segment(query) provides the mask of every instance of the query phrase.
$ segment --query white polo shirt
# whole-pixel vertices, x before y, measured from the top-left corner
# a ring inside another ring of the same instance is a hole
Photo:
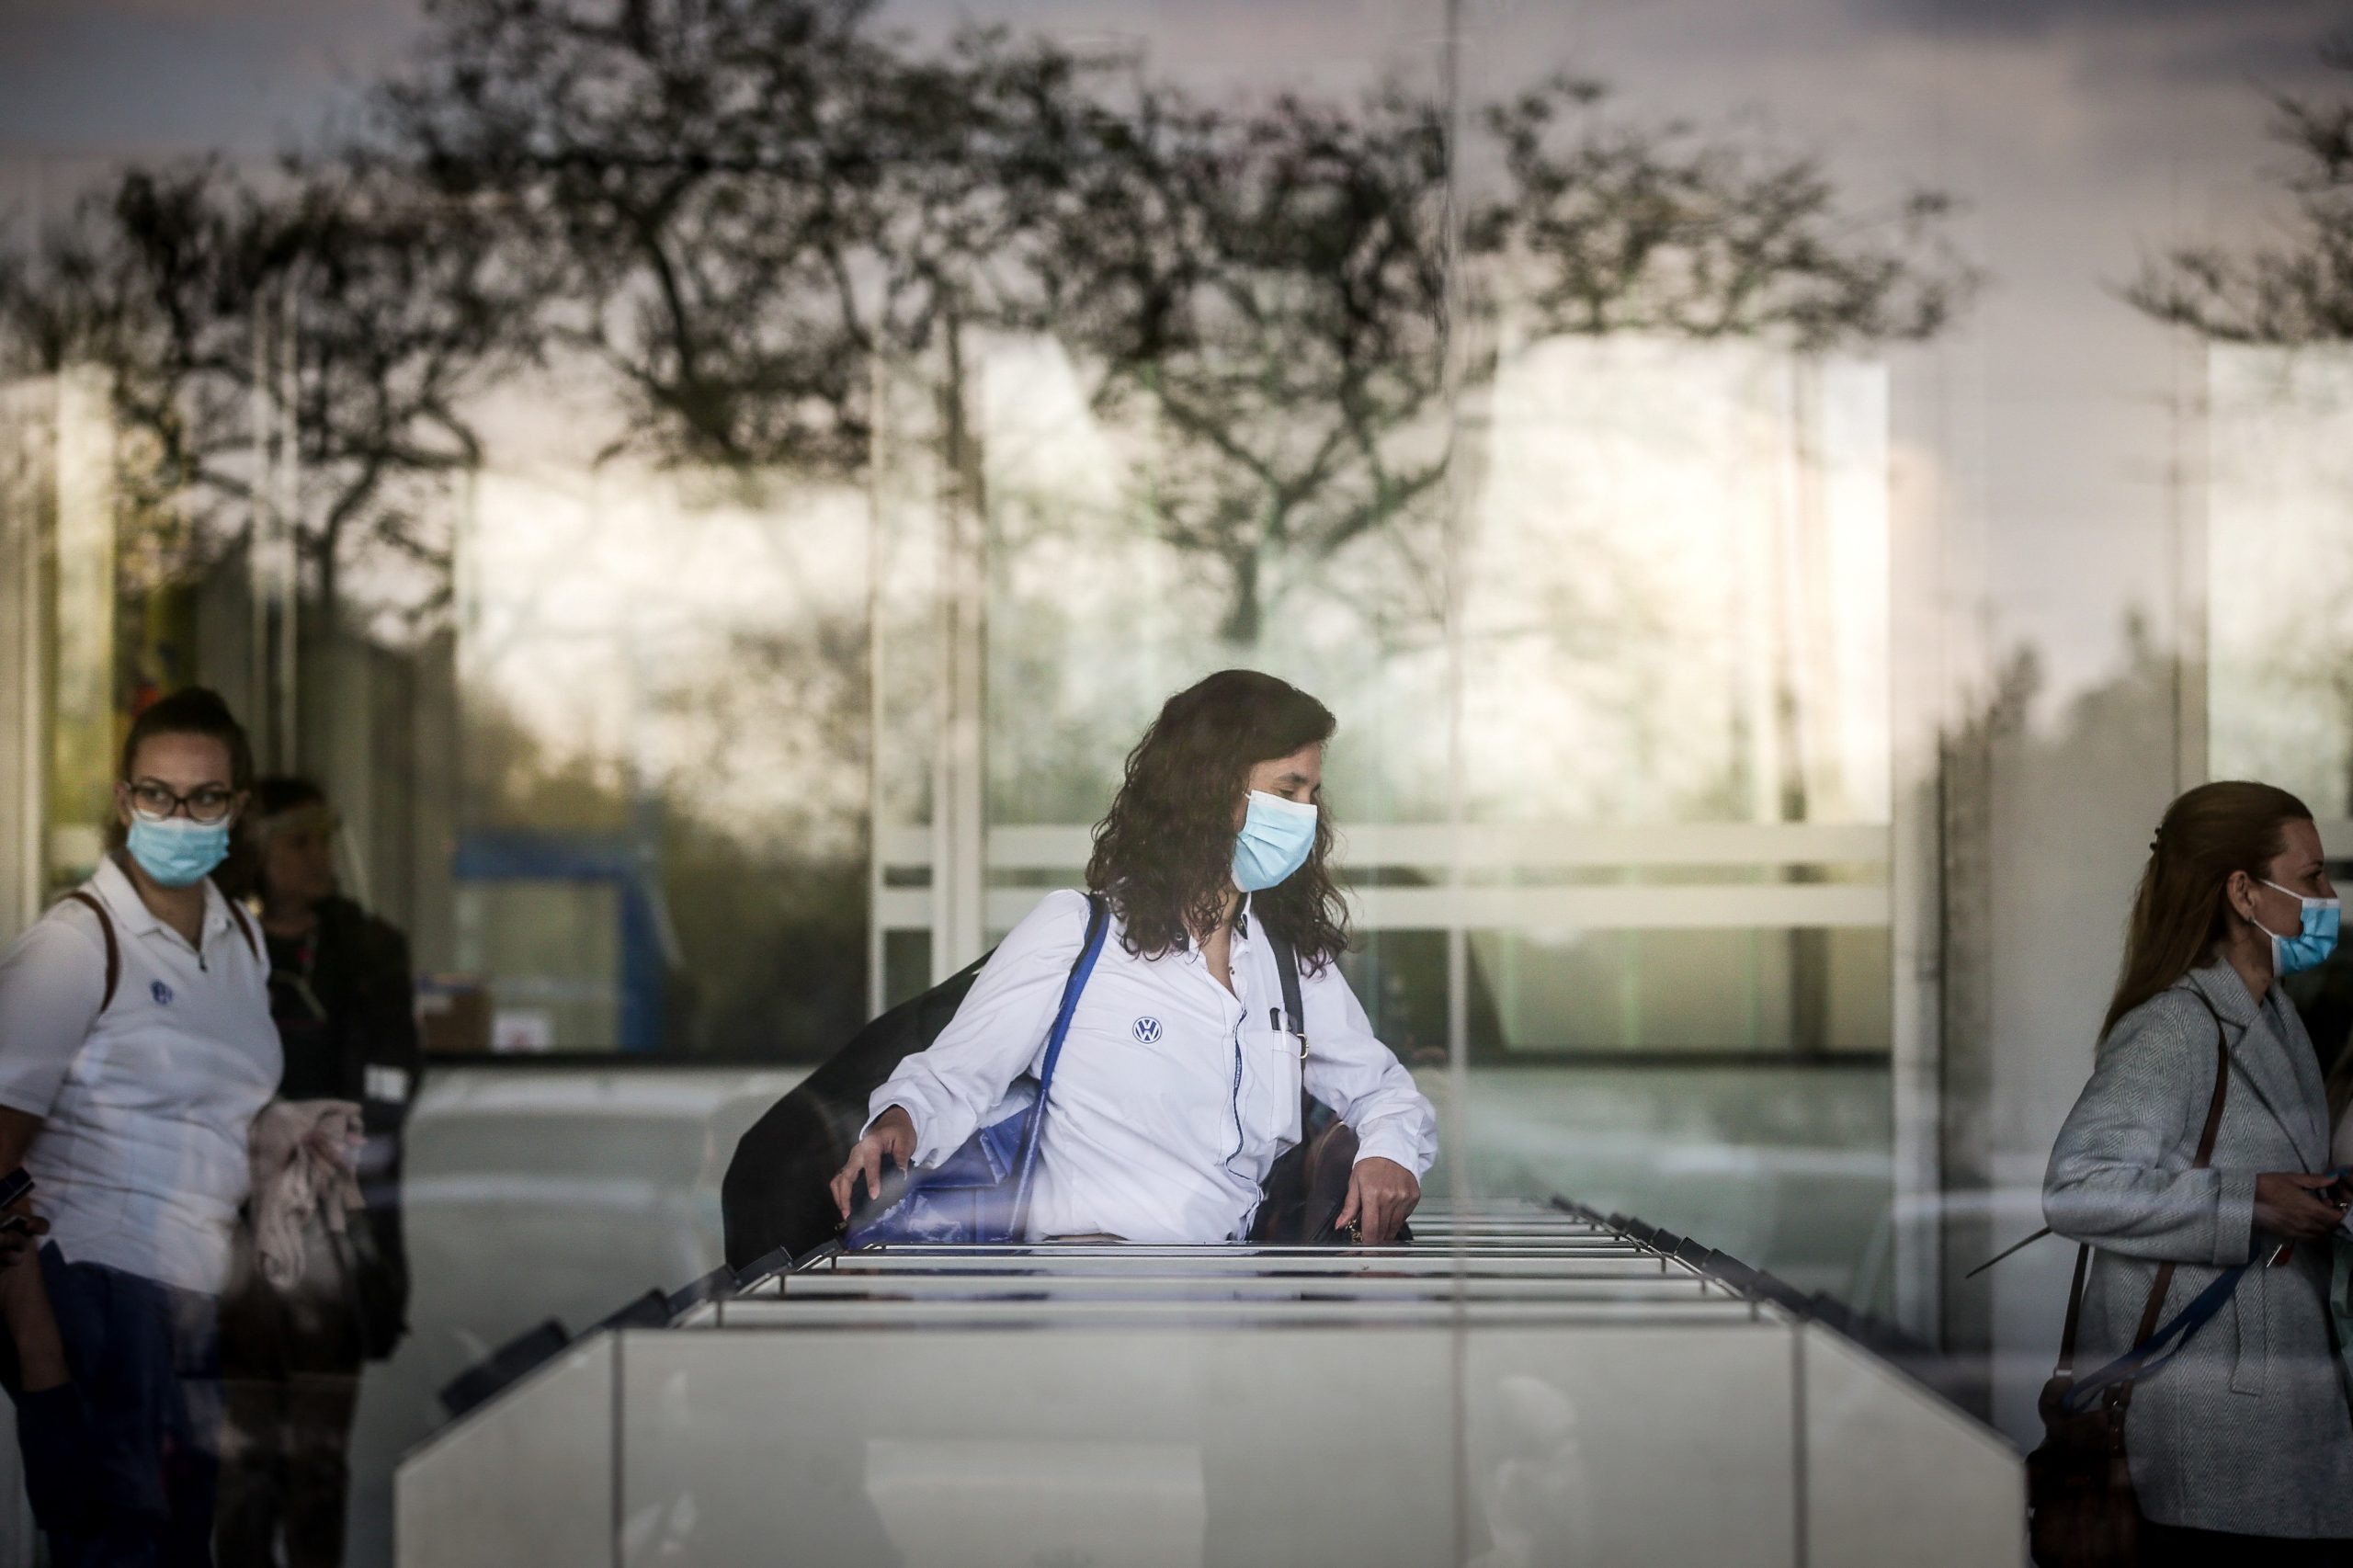
[[[1135,1242],[1210,1244],[1245,1236],[1274,1159],[1298,1140],[1302,1067],[1297,1040],[1271,1023],[1282,994],[1271,949],[1256,933],[1246,908],[1230,948],[1231,992],[1191,948],[1151,960],[1126,951],[1116,915],[1060,1055],[1046,1115],[1029,1218],[1029,1235],[1108,1233]],[[1045,1040],[1089,918],[1085,894],[1069,890],[1050,894],[1008,936],[976,979],[957,1014],[927,1050],[910,1055],[870,1099],[870,1117],[899,1104],[915,1122],[917,1165],[936,1165],[966,1141],[1020,1074],[1041,1069]],[[1307,1046],[1303,1085],[1357,1131],[1359,1159],[1385,1156],[1422,1177],[1436,1156],[1436,1113],[1392,1052],[1370,1032],[1368,1017],[1334,964],[1302,981]]]
[[[0,1104],[44,1119],[24,1163],[37,1185],[32,1201],[68,1261],[95,1262],[188,1290],[217,1295],[226,1284],[232,1228],[247,1189],[249,1126],[281,1081],[282,1051],[269,1009],[267,960],[247,939],[222,894],[208,880],[200,948],[148,911],[126,872],[109,858],[83,889],[101,901],[113,921],[121,965],[115,994],[101,1014],[106,950],[97,915],[74,899],[61,901],[0,956]]]

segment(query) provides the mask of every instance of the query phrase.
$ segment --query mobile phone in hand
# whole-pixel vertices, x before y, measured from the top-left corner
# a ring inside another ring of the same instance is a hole
[[[869,1192],[863,1172],[852,1179],[852,1213],[842,1227],[846,1231],[855,1231],[873,1221],[896,1206],[904,1194],[909,1172],[886,1153],[881,1159],[881,1176],[879,1192]]]
[[[19,1165],[0,1176],[0,1209],[14,1204],[32,1191],[35,1184],[24,1167]]]

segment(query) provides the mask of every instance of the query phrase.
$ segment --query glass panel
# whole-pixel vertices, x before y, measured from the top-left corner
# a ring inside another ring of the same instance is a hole
[[[1562,330],[1500,352],[1494,368],[1476,528],[1465,569],[1467,805],[1478,820],[1656,824],[1711,821],[1886,823],[1889,810],[1887,418],[1885,367],[1740,342],[1680,340],[1635,327],[1603,337]]]
[[[536,1008],[551,1048],[749,1056],[823,1055],[853,1031],[866,1006],[866,683],[856,653],[866,636],[869,593],[864,511],[853,493],[796,483],[787,475],[659,472],[612,460],[574,479],[561,475],[583,456],[557,438],[549,451],[517,450],[476,482],[459,554],[456,651],[465,756],[455,869],[462,912],[468,889],[540,888],[539,896],[505,904],[506,946],[459,946],[459,971],[486,980],[504,1015],[512,991],[558,974],[582,991],[577,1006]]]
[[[2208,732],[2211,777],[2262,779],[2296,793],[2315,814],[2338,886],[2353,879],[2353,532],[2345,526],[2345,498],[2353,483],[2353,350],[2331,343],[2288,347],[2215,342],[2204,349],[2210,476],[2206,575],[2209,585]],[[2341,946],[2322,966],[2286,980],[2323,1063],[2342,1063],[2353,1030],[2353,956]]]
[[[1815,142],[1776,128],[1822,92],[1795,57],[1769,50],[1743,63],[1735,92],[1693,91],[1658,17],[1588,7],[1572,36],[1509,8],[1471,8],[1461,40],[1461,328],[1462,508],[1456,556],[1461,743],[1453,858],[1430,867],[1445,926],[1461,933],[1451,971],[1462,1061],[1454,1179],[1483,1197],[1568,1197],[1668,1227],[1812,1288],[1890,1307],[1886,1255],[1894,1187],[1891,1059],[1898,1055],[1895,442],[1906,344],[1936,333],[1963,278],[1933,204],[1887,199],[1888,173],[1859,150],[1883,139],[1889,108],[1868,93],[1839,93],[1840,131]],[[1744,28],[1730,6],[1678,6],[1673,30]],[[1377,889],[1403,921],[1425,895]]]
[[[2290,348],[2218,344],[2205,350],[2211,495],[2209,503],[2210,738],[2214,777],[2259,778],[2296,792],[2323,818],[2353,819],[2353,534],[2345,526],[2344,497],[2353,491],[2353,352],[2333,345]],[[2353,843],[2329,846],[2353,853]]]

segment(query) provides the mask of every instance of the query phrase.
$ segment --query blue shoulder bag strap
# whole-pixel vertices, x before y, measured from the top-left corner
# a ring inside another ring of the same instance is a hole
[[[2155,1325],[2177,1267],[2169,1259],[2159,1267],[2131,1350],[2075,1384],[2063,1399],[2062,1407],[2072,1415],[2088,1410],[2095,1396],[2109,1389],[2109,1398],[2120,1407],[2129,1405],[2133,1382],[2160,1371],[2223,1306],[2253,1264],[2228,1267],[2161,1329]],[[2218,1066],[2208,1113],[2191,1170],[2205,1168],[2211,1160],[2227,1094],[2230,1052],[2221,1019],[2202,994],[2199,995],[2217,1024]],[[2058,1376],[2065,1376],[2071,1366],[2077,1312],[2089,1248],[2079,1256]]]
[[[1077,1004],[1099,956],[1108,929],[1108,903],[1102,895],[1089,892],[1089,921],[1084,943],[1065,984],[1048,1039],[1040,1074],[1035,1110],[1026,1130],[1017,1169],[1012,1233],[1017,1238],[1024,1233],[1033,1174],[1054,1072]]]

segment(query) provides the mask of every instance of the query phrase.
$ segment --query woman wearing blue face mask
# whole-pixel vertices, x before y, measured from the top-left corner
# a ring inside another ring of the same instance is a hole
[[[1358,1142],[1336,1225],[1370,1244],[1392,1239],[1415,1206],[1436,1148],[1435,1112],[1393,1054],[1377,1040],[1336,963],[1347,942],[1345,911],[1326,868],[1333,835],[1319,806],[1323,752],[1336,722],[1320,702],[1275,677],[1239,669],[1212,676],[1170,699],[1128,759],[1124,782],[1097,833],[1086,881],[1110,909],[1109,937],[1079,996],[1046,1100],[1027,1233],[1168,1243],[1212,1243],[1248,1236],[1274,1160],[1302,1138],[1302,1088],[1336,1111]],[[1050,1025],[1089,928],[1088,899],[1068,891],[1050,895],[1006,937],[932,1046],[908,1057],[870,1099],[871,1119],[831,1186],[846,1217],[859,1180],[878,1191],[884,1163],[932,1166],[960,1147],[1024,1073],[1038,1073]],[[1302,1017],[1289,1017],[1271,929],[1296,955]]]
[[[2326,1092],[2313,1045],[2279,980],[2325,961],[2336,944],[2340,911],[2311,813],[2294,796],[2263,784],[2222,781],[2190,790],[2172,804],[2159,827],[2131,915],[2122,973],[2108,1014],[2093,1074],[2061,1130],[2045,1180],[2044,1208],[2053,1230],[2089,1247],[2070,1377],[2089,1406],[2120,1427],[2139,1511],[2142,1560],[2156,1563],[2353,1562],[2353,1411],[2332,1349],[2327,1304],[2334,1234],[2347,1212],[2330,1175]],[[2169,1361],[2091,1392],[2101,1375],[2180,1317],[2188,1335]],[[2212,1285],[2212,1316],[2183,1313]]]
[[[16,1402],[29,1496],[57,1566],[210,1562],[220,1406],[214,1308],[229,1268],[231,1231],[248,1187],[248,1131],[280,1077],[280,1046],[269,1012],[267,963],[250,919],[211,883],[252,774],[245,736],[216,694],[192,687],[153,703],[130,727],[115,791],[116,845],[93,877],[20,937],[0,960],[0,1173],[21,1168],[32,1188],[10,1211],[46,1231],[46,1244],[0,1272],[1,1376]]]

